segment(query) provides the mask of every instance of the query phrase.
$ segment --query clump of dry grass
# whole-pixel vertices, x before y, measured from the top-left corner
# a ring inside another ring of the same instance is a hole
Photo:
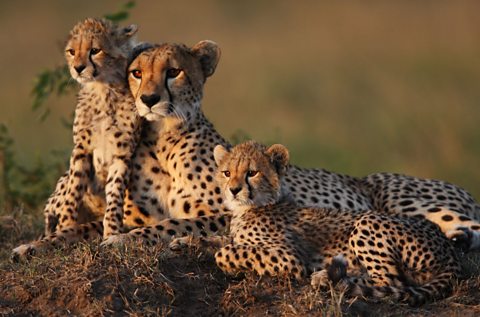
[[[179,313],[184,312],[208,311],[213,313],[216,308],[214,294],[220,294],[218,287],[225,284],[226,278],[215,267],[211,258],[201,253],[194,253],[190,250],[186,250],[181,254],[174,254],[161,246],[149,247],[135,243],[119,248],[101,248],[98,241],[89,244],[83,243],[75,247],[58,250],[41,257],[34,257],[27,263],[4,263],[0,271],[3,281],[0,288],[0,298],[5,299],[0,304],[5,312],[18,313],[39,313],[43,315],[96,315],[122,313],[134,315],[167,315],[174,310]],[[192,298],[192,303],[186,303],[186,298]],[[201,270],[206,267],[214,270]]]
[[[366,316],[468,316],[480,313],[480,254],[472,254],[463,259],[466,279],[459,282],[455,289],[452,297],[414,309],[406,305],[384,301],[374,302],[356,298],[348,298],[343,291],[332,287],[328,290],[313,290],[307,281],[298,281],[282,278],[260,278],[252,274],[243,274],[233,277],[224,275],[216,266],[211,250],[206,250],[198,244],[173,252],[163,245],[147,246],[133,241],[122,247],[100,247],[98,241],[51,251],[44,255],[32,258],[28,263],[9,263],[9,251],[21,241],[25,241],[40,233],[39,226],[32,223],[26,215],[19,213],[14,217],[2,218],[0,229],[0,315],[46,315],[50,316],[79,315],[95,316],[102,315],[159,316],[210,316],[214,315],[231,316]]]

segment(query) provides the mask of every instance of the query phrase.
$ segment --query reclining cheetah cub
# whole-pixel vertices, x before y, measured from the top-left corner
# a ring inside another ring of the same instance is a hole
[[[267,148],[251,141],[235,146],[230,152],[219,144],[213,154],[218,165],[217,180],[225,196],[225,202],[233,212],[230,228],[233,243],[226,246],[216,253],[216,262],[224,272],[233,273],[243,270],[253,270],[259,274],[290,275],[301,278],[314,271],[312,284],[325,284],[326,268],[335,256],[342,255],[351,267],[353,276],[344,278],[354,295],[369,295],[377,297],[392,295],[399,300],[407,300],[412,304],[418,304],[445,296],[450,289],[459,269],[459,265],[454,248],[436,225],[428,221],[401,216],[375,214],[371,212],[348,212],[335,209],[323,209],[296,207],[282,191],[281,181],[286,172],[289,156],[287,149],[279,144]]]
[[[106,237],[119,233],[122,228],[123,206],[124,195],[129,176],[131,158],[138,140],[141,120],[136,110],[134,102],[125,79],[128,60],[135,44],[133,38],[137,30],[137,26],[119,27],[106,20],[88,18],[73,27],[66,46],[65,54],[71,75],[81,86],[78,96],[73,127],[73,135],[74,147],[71,155],[69,171],[59,179],[55,190],[49,199],[45,208],[46,236],[43,240],[20,246],[14,250],[14,254],[23,254],[27,251],[48,243],[60,233],[65,237],[75,239],[94,234],[102,234]],[[103,217],[103,225],[93,226],[93,232],[86,232],[78,225],[84,221],[88,213],[92,213],[94,217]]]

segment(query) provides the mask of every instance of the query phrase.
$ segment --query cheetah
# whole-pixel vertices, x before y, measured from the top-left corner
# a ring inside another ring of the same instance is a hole
[[[189,228],[196,222],[202,234],[215,234],[228,231],[229,208],[224,204],[220,189],[215,178],[214,146],[218,144],[228,147],[229,145],[208,120],[201,109],[204,83],[214,72],[220,57],[220,49],[215,42],[203,41],[190,48],[180,44],[165,43],[143,51],[129,66],[129,84],[140,115],[148,120],[149,127],[148,140],[140,143],[139,158],[133,169],[133,185],[127,198],[130,202],[124,213],[134,213],[139,205],[143,216],[137,223],[141,227],[125,235],[112,236],[106,243],[120,243],[124,239],[135,237],[149,241],[194,234]],[[282,180],[282,187],[298,206],[332,208],[346,210],[377,210],[382,213],[401,214],[412,217],[422,217],[437,224],[450,239],[464,240],[470,249],[480,248],[480,228],[477,221],[480,217],[480,209],[472,197],[464,190],[444,182],[426,180],[391,174],[374,174],[365,178],[359,178],[335,173],[322,169],[308,169],[290,165]],[[171,218],[190,219],[186,230],[183,221],[164,219],[158,223],[155,215]],[[445,192],[446,200],[437,194]],[[426,195],[433,190],[437,195]],[[206,223],[201,217],[208,217]],[[171,234],[165,234],[165,230],[169,230]]]
[[[140,135],[141,119],[137,112],[134,100],[125,81],[128,59],[135,45],[134,36],[138,28],[134,25],[120,27],[105,19],[89,18],[75,25],[70,33],[65,50],[65,55],[71,76],[81,85],[78,97],[73,126],[73,146],[68,172],[59,179],[54,192],[48,200],[45,209],[46,237],[42,240],[15,248],[14,253],[23,253],[30,249],[54,238],[59,234],[65,236],[83,233],[80,224],[88,219],[104,218],[93,227],[94,231],[106,237],[119,233],[122,229],[123,205],[124,197],[130,174],[130,163]]]
[[[362,185],[371,201],[371,209],[384,213],[395,214],[402,214],[412,217],[421,217],[437,224],[448,238],[455,240],[457,245],[466,250],[480,250],[480,206],[467,191],[455,185],[443,181],[431,179],[422,179],[410,176],[388,173],[375,173],[362,178]]]
[[[337,266],[336,270],[348,264],[351,271],[349,276],[341,276],[353,295],[370,295],[376,297],[390,295],[415,305],[446,296],[459,272],[459,264],[456,252],[452,244],[442,233],[436,225],[423,219],[417,219],[400,215],[388,215],[367,211],[352,212],[336,209],[297,207],[282,189],[282,178],[288,169],[289,153],[285,147],[278,144],[266,147],[251,140],[228,150],[219,144],[215,149],[214,154],[218,167],[216,178],[225,196],[225,203],[232,211],[230,230],[232,243],[219,250],[215,255],[218,266],[227,273],[252,270],[261,275],[267,274],[275,276],[288,275],[301,279],[313,272],[312,285],[324,285],[330,262]],[[344,260],[338,264],[340,255]]]
[[[213,74],[221,52],[215,43],[208,41],[202,41],[190,48],[184,45],[166,44],[150,47],[146,44],[136,54],[140,54],[131,64],[126,75],[132,93],[137,99],[137,111],[145,120],[142,125],[141,136],[132,158],[130,177],[123,206],[123,223],[129,226],[145,226],[154,225],[158,228],[162,228],[161,219],[200,217],[200,221],[211,222],[209,229],[215,228],[215,222],[219,231],[227,226],[223,216],[227,209],[223,206],[219,188],[213,182],[214,169],[213,152],[213,144],[227,144],[203,115],[199,109],[205,80]],[[98,236],[101,226],[97,220],[80,225],[77,231],[62,230],[48,235],[44,239],[14,250],[13,256],[20,259],[54,245],[72,242],[82,238],[90,239]],[[137,94],[142,78],[147,79],[141,89],[162,89],[162,101],[158,95]],[[106,241],[120,241],[123,235],[111,235]],[[153,82],[162,80],[166,84],[158,86]],[[192,231],[203,230],[198,223]],[[162,115],[150,114],[150,108]],[[150,61],[155,68],[147,71]],[[156,52],[163,52],[158,58],[154,58]],[[175,224],[175,220],[170,221]]]
[[[229,145],[225,139],[220,135],[201,110],[204,83],[214,72],[221,54],[218,45],[211,41],[202,41],[190,48],[181,44],[164,43],[141,52],[129,67],[129,85],[136,102],[139,114],[147,120],[151,132],[147,135],[148,141],[142,141],[137,152],[145,160],[136,159],[132,171],[132,184],[127,199],[132,202],[125,209],[126,214],[134,212],[135,206],[142,206],[143,214],[149,216],[139,219],[138,225],[146,224],[126,234],[113,236],[106,240],[104,244],[119,243],[130,237],[136,237],[151,242],[194,234],[210,235],[228,232],[229,208],[224,204],[220,189],[215,179],[215,163],[212,151],[217,144]],[[285,188],[297,188],[299,183],[307,183],[311,190],[303,192],[292,192],[292,196],[301,204],[325,204],[329,206],[337,205],[344,208],[363,209],[368,208],[368,200],[362,195],[360,181],[347,176],[330,173],[322,170],[312,170],[292,167]],[[337,201],[332,199],[328,202],[316,200],[317,191],[320,191],[321,182],[328,183],[332,191],[337,191],[343,197]],[[157,223],[150,221],[161,212],[165,215],[165,219]]]
[[[152,242],[191,235],[216,235],[228,232],[230,213],[215,177],[214,147],[218,144],[228,147],[229,145],[203,113],[201,104],[205,81],[214,74],[221,54],[218,45],[211,41],[202,41],[191,47],[181,44],[165,43],[142,49],[129,65],[127,74],[129,84],[139,115],[146,120],[142,129],[142,136],[132,159],[131,176],[125,197],[123,221],[139,228],[133,230],[126,234],[111,235],[103,244],[122,243],[125,239],[136,238]],[[459,202],[454,210],[446,201],[433,199],[426,201],[417,201],[406,209],[400,203],[403,199],[400,194],[390,195],[390,187],[377,185],[377,178],[360,178],[335,173],[322,169],[308,169],[290,165],[282,181],[282,187],[298,206],[333,208],[352,211],[374,209],[374,203],[382,207],[377,209],[383,212],[422,216],[438,224],[444,233],[453,239],[466,236],[472,231],[480,232],[476,227],[480,214],[472,197],[461,188],[446,197]],[[94,222],[81,227],[80,233],[88,238],[94,236],[99,224]],[[60,233],[49,240],[55,242],[64,236]],[[426,211],[432,208],[442,208],[440,213]],[[407,184],[411,179],[394,176]],[[452,216],[452,221],[445,222],[443,216]],[[470,243],[470,248],[479,247],[480,243]]]

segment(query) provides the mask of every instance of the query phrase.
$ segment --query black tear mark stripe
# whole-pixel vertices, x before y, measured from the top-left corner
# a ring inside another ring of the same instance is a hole
[[[253,197],[252,186],[250,185],[248,177],[247,176],[245,180],[247,187],[249,200],[250,198],[252,201]]]
[[[165,76],[164,85],[166,90],[167,90],[169,101],[172,105],[174,101],[173,98],[172,94],[168,86],[168,78],[166,74],[166,72],[165,71]],[[168,59],[168,63],[170,66],[170,59]]]
[[[97,65],[94,63],[93,59],[93,56],[90,52],[89,55],[89,59],[90,61],[93,66],[93,77],[99,76],[98,75]]]

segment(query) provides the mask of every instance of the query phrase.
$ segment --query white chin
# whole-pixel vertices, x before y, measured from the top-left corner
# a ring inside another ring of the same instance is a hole
[[[246,202],[241,201],[237,199],[226,199],[225,202],[226,207],[231,210],[236,210],[251,206],[251,204]]]
[[[85,84],[86,82],[86,80],[84,78],[77,76],[73,78],[80,84]]]
[[[148,121],[157,121],[161,119],[161,116],[157,114],[151,112],[149,113],[148,113],[144,115],[141,115]]]
[[[74,78],[77,82],[83,85],[86,84],[93,82],[94,82],[96,81],[92,78],[87,78],[78,76]]]

